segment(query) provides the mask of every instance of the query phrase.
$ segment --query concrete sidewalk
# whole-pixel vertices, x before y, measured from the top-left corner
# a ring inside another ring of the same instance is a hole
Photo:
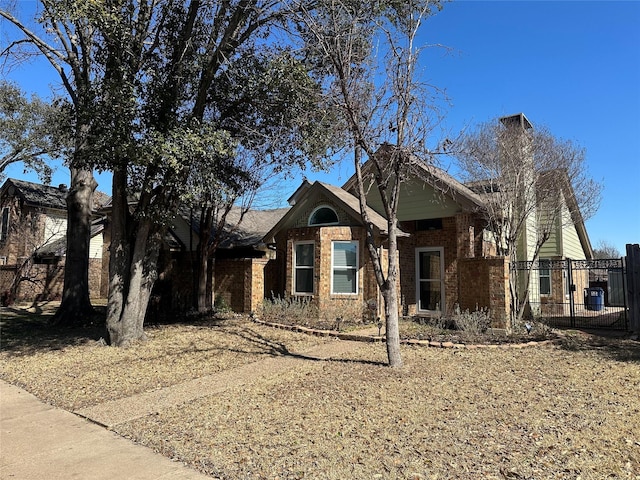
[[[117,478],[132,480],[154,479],[161,480],[202,480],[211,478],[119,436],[99,426],[61,409],[43,403],[22,389],[0,381],[0,479],[35,480],[79,479],[84,480],[110,480]]]
[[[213,375],[203,377],[172,386],[93,406],[78,411],[77,415],[44,403],[26,391],[0,380],[0,479],[41,480],[72,479],[95,480],[120,478],[130,480],[147,479],[170,480],[195,480],[211,478],[117,435],[103,427],[110,427],[205,396],[217,394],[229,388],[272,376],[310,360],[324,360],[341,356],[360,347],[362,342],[335,340],[317,346],[303,353],[268,358]],[[349,335],[366,337],[378,330],[369,328]]]

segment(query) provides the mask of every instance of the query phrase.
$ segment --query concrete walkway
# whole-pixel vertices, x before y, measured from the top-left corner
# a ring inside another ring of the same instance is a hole
[[[275,375],[310,360],[321,360],[340,356],[365,344],[356,341],[333,340],[300,354],[269,358],[210,376],[203,377],[159,390],[101,404],[73,413],[47,405],[22,389],[0,381],[0,479],[41,480],[72,479],[95,480],[120,478],[124,479],[193,480],[211,478],[119,436],[103,427],[110,427],[209,395],[214,395],[229,388]],[[374,332],[362,331],[359,335],[367,335]]]
[[[0,381],[0,478],[22,480],[103,480],[121,479],[134,480],[202,480],[210,478],[158,454],[147,448],[136,444],[80,417],[66,411],[43,403],[34,396],[15,386]]]
[[[253,382],[259,379],[271,377],[311,360],[324,360],[340,356],[361,347],[362,343],[351,341],[343,341],[337,339],[313,348],[301,354],[296,354],[266,358],[257,362],[247,364],[215,374],[201,377],[171,386],[121,399],[110,401],[80,410],[74,413],[109,428],[192,401],[199,398],[220,393],[230,388]]]

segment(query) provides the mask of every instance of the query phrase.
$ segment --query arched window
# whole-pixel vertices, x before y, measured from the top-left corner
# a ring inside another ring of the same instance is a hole
[[[337,214],[331,207],[325,206],[320,206],[314,210],[309,217],[308,226],[323,225],[336,225],[339,223]]]

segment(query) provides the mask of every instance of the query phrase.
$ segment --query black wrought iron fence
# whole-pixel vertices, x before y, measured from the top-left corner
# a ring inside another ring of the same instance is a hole
[[[628,304],[626,296],[624,259],[573,260],[569,259],[542,259],[535,261],[517,262],[510,267],[517,272],[519,295],[524,295],[526,276],[530,276],[527,298],[527,314],[552,326],[626,330],[628,326]]]

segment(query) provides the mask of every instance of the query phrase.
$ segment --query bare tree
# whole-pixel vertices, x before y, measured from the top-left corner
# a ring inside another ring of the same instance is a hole
[[[313,52],[331,75],[330,95],[335,105],[339,107],[351,144],[357,181],[356,191],[360,201],[361,214],[366,230],[366,244],[384,304],[388,361],[391,367],[402,367],[398,326],[399,304],[397,285],[399,272],[397,251],[398,227],[397,215],[401,186],[416,161],[430,161],[434,152],[427,144],[432,138],[433,129],[440,119],[433,101],[433,91],[418,81],[418,61],[420,49],[416,44],[416,36],[424,20],[442,5],[438,1],[383,2],[373,5],[369,2],[329,0],[322,2],[319,11],[301,16],[303,34],[313,37],[315,48]],[[384,255],[381,250],[382,242],[374,231],[366,199],[371,188],[379,193],[387,223]]]
[[[619,258],[623,256],[618,249],[610,242],[606,240],[600,240],[594,250],[594,258],[601,259],[610,259]]]
[[[600,201],[601,185],[588,176],[584,150],[569,141],[558,139],[545,127],[534,128],[522,113],[489,122],[462,136],[457,152],[458,162],[464,178],[472,189],[483,195],[486,207],[483,211],[488,230],[493,236],[498,255],[506,256],[513,267],[518,260],[537,263],[543,245],[560,229],[568,225],[578,225],[595,213]],[[510,282],[511,329],[522,318],[528,300],[531,270],[519,280],[517,269],[511,267]]]

